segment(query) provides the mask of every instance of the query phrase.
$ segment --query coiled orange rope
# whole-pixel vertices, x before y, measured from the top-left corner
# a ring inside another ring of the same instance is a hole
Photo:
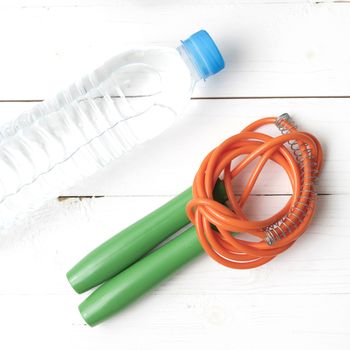
[[[240,133],[229,138],[208,154],[202,163],[195,177],[193,185],[193,198],[186,207],[187,215],[195,226],[200,243],[206,252],[216,261],[231,268],[245,269],[259,266],[269,261],[282,252],[289,248],[304,232],[308,226],[315,212],[315,201],[317,194],[314,187],[315,181],[323,164],[323,155],[322,148],[318,140],[311,134],[299,131],[289,115],[285,114],[277,118],[273,117],[258,120],[248,126]],[[244,205],[254,186],[261,171],[268,160],[272,160],[285,170],[291,183],[293,194],[285,206],[277,213],[269,218],[259,221],[252,221],[247,218],[243,210]],[[255,159],[259,159],[249,178],[243,193],[239,197],[234,192],[232,184],[235,177]],[[222,175],[228,199],[227,206],[215,201],[212,194],[217,180]],[[267,124],[275,124],[281,130],[282,135],[274,138],[255,130]],[[246,156],[231,171],[231,164],[233,160],[242,155]],[[255,237],[255,241],[245,239],[238,233],[246,233]]]

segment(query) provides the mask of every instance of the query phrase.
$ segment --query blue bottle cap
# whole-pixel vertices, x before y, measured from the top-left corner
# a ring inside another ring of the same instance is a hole
[[[224,68],[225,64],[222,56],[215,43],[208,33],[204,30],[200,30],[192,35],[187,39],[182,42],[186,50],[201,76],[204,79],[218,72]]]

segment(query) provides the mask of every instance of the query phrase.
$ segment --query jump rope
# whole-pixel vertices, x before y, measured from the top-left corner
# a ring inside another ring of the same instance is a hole
[[[79,294],[94,287],[99,286],[79,307],[80,312],[87,323],[92,326],[96,325],[114,314],[142,295],[172,273],[204,251],[216,261],[228,267],[238,269],[249,269],[265,264],[287,249],[305,232],[315,214],[317,194],[315,184],[323,164],[323,154],[320,142],[310,133],[299,131],[291,117],[287,113],[277,117],[271,117],[258,120],[249,125],[238,134],[227,139],[205,157],[194,179],[193,186],[158,209],[116,235],[91,252],[67,273],[68,280]],[[259,221],[250,220],[244,212],[244,207],[262,170],[270,159],[281,166],[287,174],[292,188],[292,195],[284,207],[269,218]],[[235,193],[235,178],[254,161],[255,164],[242,194]],[[268,124],[275,124],[282,134],[274,138],[256,130]],[[149,252],[179,230],[184,230],[177,237],[154,251]],[[237,163],[231,168],[234,161]]]

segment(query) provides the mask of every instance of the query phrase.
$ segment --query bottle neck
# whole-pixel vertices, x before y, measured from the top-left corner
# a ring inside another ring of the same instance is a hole
[[[180,45],[182,46],[177,47],[177,49],[180,55],[190,71],[192,77],[194,82],[196,83],[200,80],[202,79],[202,78],[195,64],[191,58],[184,45]]]

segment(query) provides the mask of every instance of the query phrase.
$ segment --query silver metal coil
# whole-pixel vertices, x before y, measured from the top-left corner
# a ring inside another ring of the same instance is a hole
[[[315,187],[315,183],[318,178],[317,162],[313,157],[311,148],[305,143],[299,142],[295,140],[290,140],[288,143],[296,161],[299,165],[301,181],[300,195],[298,196],[297,200],[291,208],[288,213],[283,216],[280,220],[264,229],[266,235],[265,240],[267,244],[271,245],[285,237],[296,229],[303,221],[310,210],[314,209],[317,193]],[[289,114],[285,113],[277,118],[275,124],[283,135],[291,133],[297,130],[297,126],[295,122]],[[308,165],[308,169],[305,169],[306,160]],[[302,194],[306,194],[307,192],[308,196]]]

